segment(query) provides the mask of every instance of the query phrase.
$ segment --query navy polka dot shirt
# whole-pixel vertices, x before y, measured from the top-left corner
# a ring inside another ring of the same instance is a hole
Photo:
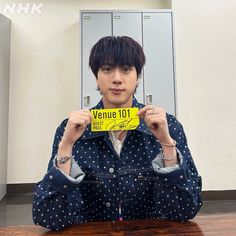
[[[70,225],[84,222],[95,221],[110,221],[117,220],[122,217],[123,220],[157,218],[184,222],[194,217],[200,209],[202,203],[201,198],[201,178],[198,173],[188,148],[185,134],[182,125],[178,122],[174,116],[167,114],[170,135],[177,143],[176,147],[180,163],[172,168],[164,167],[161,157],[162,153],[160,144],[152,134],[142,119],[136,130],[128,131],[119,157],[113,146],[108,132],[91,132],[91,127],[89,124],[81,138],[76,141],[73,147],[73,156],[70,176],[66,176],[63,172],[56,167],[54,159],[57,153],[59,143],[63,135],[67,120],[63,121],[56,131],[51,158],[46,175],[37,185],[34,193],[33,204],[33,219],[36,224],[43,226],[52,230],[60,230]],[[133,102],[133,107],[141,108],[145,105],[138,103],[134,97]],[[103,103],[101,102],[94,108],[103,109]]]

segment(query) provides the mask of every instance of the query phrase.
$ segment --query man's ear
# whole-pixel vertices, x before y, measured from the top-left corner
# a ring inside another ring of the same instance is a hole
[[[138,86],[141,78],[139,75],[136,82],[136,88]]]
[[[96,90],[99,91],[100,91],[98,80],[99,79],[95,78],[97,86]]]

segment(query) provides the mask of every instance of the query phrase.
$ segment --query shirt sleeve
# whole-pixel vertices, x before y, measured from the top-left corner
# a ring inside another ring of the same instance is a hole
[[[188,147],[187,139],[183,128],[179,121],[173,116],[167,115],[170,134],[173,139],[176,140],[176,145],[177,151],[179,158],[179,164],[173,167],[168,171],[163,167],[160,160],[161,156],[160,155],[154,159],[152,163],[154,171],[157,173],[156,183],[154,189],[155,200],[156,204],[154,208],[155,208],[161,218],[166,219],[179,221],[183,222],[187,220],[192,219],[198,212],[201,207],[202,203],[202,199],[201,194],[202,183],[201,176],[199,175],[190,151]]]
[[[172,166],[166,167],[165,166],[163,159],[163,152],[161,151],[155,158],[152,162],[153,169],[158,173],[162,174],[166,174],[174,171],[179,169],[180,167],[179,162],[181,165],[183,161],[183,158],[179,150],[176,148],[178,163]]]
[[[58,168],[56,160],[56,156],[55,155],[53,162],[53,166],[61,172],[66,178],[72,182],[77,184],[81,182],[85,176],[85,174],[81,169],[77,163],[75,162],[74,157],[72,157],[71,162],[71,164],[70,175],[68,175],[59,168]]]
[[[48,168],[47,172],[41,181],[36,184],[36,186],[33,197],[33,204],[32,208],[33,218],[34,223],[53,230],[60,230],[70,225],[79,223],[84,221],[84,216],[81,212],[82,207],[84,206],[84,201],[80,189],[80,183],[83,179],[85,175],[75,161],[72,158],[72,166],[70,176],[67,175],[60,170],[55,164],[55,157],[57,153],[58,147],[59,144],[63,135],[67,120],[65,120],[57,129],[54,139],[51,158],[49,162]]]

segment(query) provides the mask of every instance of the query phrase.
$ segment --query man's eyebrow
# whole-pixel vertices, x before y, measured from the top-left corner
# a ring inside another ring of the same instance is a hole
[[[123,63],[119,66],[126,66],[131,67],[134,66],[129,63]]]
[[[100,66],[100,67],[109,66],[116,66],[112,63],[105,63],[101,65]]]

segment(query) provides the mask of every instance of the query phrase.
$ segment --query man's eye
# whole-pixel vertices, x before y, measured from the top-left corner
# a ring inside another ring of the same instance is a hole
[[[131,67],[127,66],[125,66],[122,68],[124,72],[128,72],[131,71]]]
[[[104,66],[103,68],[102,66],[102,71],[104,72],[108,72],[112,71],[112,67],[108,66]]]

